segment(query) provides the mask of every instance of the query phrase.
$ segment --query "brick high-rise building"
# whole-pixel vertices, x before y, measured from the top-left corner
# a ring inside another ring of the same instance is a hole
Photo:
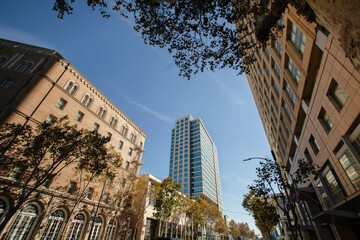
[[[129,217],[124,218],[121,211],[116,205],[119,198],[116,194],[128,185],[128,176],[132,172],[138,175],[146,134],[73,66],[56,51],[0,39],[0,123],[16,123],[23,124],[28,119],[28,123],[34,126],[38,123],[54,117],[60,117],[67,115],[71,124],[76,124],[81,128],[93,130],[111,138],[109,144],[114,146],[122,155],[124,161],[122,167],[116,176],[112,187],[106,186],[101,200],[99,199],[103,184],[97,183],[91,183],[86,197],[75,209],[70,216],[70,210],[75,200],[75,193],[70,189],[76,189],[77,179],[73,166],[65,169],[50,183],[45,187],[40,187],[30,198],[7,225],[1,237],[5,239],[55,239],[60,238],[59,233],[64,232],[63,239],[95,239],[125,239],[129,231]],[[13,206],[16,192],[21,185],[21,172],[26,170],[20,166],[13,169],[8,169],[0,172],[0,221],[5,213]],[[91,218],[99,204],[99,207],[94,226],[90,233]],[[63,223],[67,218],[69,222],[66,230]]]
[[[312,177],[310,184],[297,187],[304,187],[313,192],[312,198],[305,198],[297,204],[305,238],[314,239],[360,239],[359,223],[360,197],[360,73],[356,71],[350,61],[344,54],[339,43],[332,35],[315,24],[307,22],[304,18],[296,14],[296,10],[290,4],[285,12],[282,23],[284,27],[280,32],[278,37],[256,52],[257,61],[250,66],[250,71],[247,76],[270,146],[274,152],[278,162],[287,167],[289,173],[294,172],[297,167],[297,160],[303,158],[320,166],[320,170],[317,175]],[[248,37],[255,39],[254,34]],[[254,26],[249,22],[249,28]]]

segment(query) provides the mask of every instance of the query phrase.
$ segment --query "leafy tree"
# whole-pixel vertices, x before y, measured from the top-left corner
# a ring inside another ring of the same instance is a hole
[[[68,205],[70,210],[69,216],[72,216],[76,208],[89,194],[94,195],[96,192],[96,190],[90,193],[89,191],[91,183],[100,184],[98,183],[112,185],[115,176],[122,164],[123,160],[119,152],[114,151],[113,147],[111,147],[108,152],[109,156],[112,160],[107,163],[105,168],[95,170],[90,170],[83,168],[79,163],[74,169],[74,179],[77,184],[73,195],[72,201],[69,201]],[[66,230],[71,218],[69,217],[64,220],[64,226],[61,233],[59,238],[64,238],[63,233],[64,234]],[[94,143],[94,140],[100,136],[95,131],[91,137],[87,139],[89,144]]]
[[[215,225],[214,231],[218,233],[223,236],[227,236],[228,232],[228,228],[226,224],[225,219],[221,216],[223,215],[220,215],[217,220],[216,224]]]
[[[295,204],[289,194],[290,190],[295,191],[300,184],[304,184],[310,180],[310,176],[317,173],[318,166],[303,159],[298,159],[298,169],[292,174],[293,178],[293,184],[291,185],[286,181],[283,175],[286,168],[268,158],[264,158],[260,165],[256,170],[258,178],[255,180],[253,185],[249,186],[249,189],[253,191],[254,196],[259,198],[266,202],[270,201],[272,199],[276,202],[277,206],[285,215],[290,226],[290,229],[295,239],[299,237],[302,239],[300,228],[296,211]],[[293,219],[291,217],[290,213],[292,213]]]
[[[132,215],[137,214],[134,204],[134,200],[136,196],[139,196],[146,193],[143,192],[147,189],[143,184],[143,182],[139,180],[135,172],[131,172],[125,176],[119,177],[117,181],[111,184],[119,186],[114,196],[114,200],[112,202],[113,207],[116,209],[116,213],[119,217],[121,222],[128,222],[128,220]],[[120,229],[120,231],[125,230],[130,230],[125,226],[120,226],[126,229]]]
[[[134,210],[135,222],[134,232],[132,238],[134,240],[136,236],[138,227],[139,221],[142,216],[144,216],[146,210],[150,204],[151,203],[150,199],[153,195],[153,189],[150,185],[149,187],[149,182],[144,180],[144,179],[139,178],[137,182],[135,188],[134,194],[139,201],[140,202],[137,202]]]
[[[180,71],[179,75],[189,78],[194,74],[205,69],[209,69],[213,71],[218,68],[231,68],[241,73],[248,70],[248,65],[252,63],[255,59],[251,49],[260,47],[260,43],[265,43],[278,28],[277,22],[281,17],[289,3],[297,7],[299,13],[304,15],[311,21],[314,17],[312,11],[305,0],[262,0],[252,4],[247,0],[204,0],[200,1],[170,0],[166,1],[158,0],[145,1],[141,0],[116,0],[109,6],[107,0],[88,0],[87,4],[94,10],[99,10],[102,16],[108,18],[110,15],[108,7],[125,17],[132,16],[135,21],[135,30],[141,33],[145,43],[167,49],[174,59],[175,64],[179,67]],[[58,18],[63,18],[65,14],[72,14],[74,0],[56,0],[53,8],[58,14]],[[255,42],[248,37],[254,31],[258,40]],[[250,30],[247,20],[254,21],[254,28]]]
[[[238,224],[233,220],[230,220],[229,224],[228,225],[229,232],[233,238],[236,238],[240,236],[240,228]]]
[[[155,200],[154,213],[154,217],[160,221],[160,236],[164,235],[163,234],[163,228],[162,224],[167,220],[168,220],[173,216],[178,213],[179,208],[181,201],[181,195],[179,191],[182,186],[178,183],[174,182],[171,177],[167,177],[169,178],[164,179],[160,184],[155,186],[154,193]],[[167,232],[167,227],[166,230]]]
[[[22,126],[19,124],[5,124],[0,127],[0,150],[3,154],[0,160],[2,163],[0,167],[2,172],[5,173],[10,169],[16,169],[10,176],[17,180],[14,190],[15,200],[14,207],[7,211],[3,220],[0,225],[0,233],[16,212],[37,189],[45,184],[50,180],[56,178],[65,169],[72,167],[76,167],[81,171],[85,171],[91,179],[100,175],[108,169],[109,163],[117,164],[121,162],[121,156],[117,154],[110,154],[107,145],[108,139],[88,130],[78,129],[76,125],[70,125],[65,117],[48,122],[44,122],[38,125],[34,128],[29,125]],[[8,147],[8,143],[13,140],[12,144]]]
[[[243,207],[252,214],[256,222],[257,227],[259,228],[263,235],[263,236],[267,236],[268,239],[271,239],[271,234],[270,234],[279,221],[279,216],[277,213],[276,205],[275,201],[271,200],[266,200],[261,197],[256,197],[254,191],[251,190],[248,194],[245,195],[242,204]],[[240,236],[245,236],[250,235],[250,229],[246,226],[239,226]]]
[[[197,239],[199,230],[203,227],[205,223],[204,214],[204,209],[205,205],[202,199],[198,198],[197,200],[193,199],[185,198],[183,202],[183,204],[184,208],[183,208],[186,215],[186,219],[188,220],[186,226],[187,226],[191,227],[192,231],[192,235],[193,233]]]
[[[204,205],[203,208],[204,224],[203,228],[204,226],[206,233],[206,237],[207,239],[211,239],[211,236],[215,230],[215,228],[221,221],[221,219],[223,219],[220,211],[218,208],[218,206],[212,203],[208,203],[204,201],[202,201]]]
[[[249,238],[251,233],[251,231],[247,223],[239,223],[240,233],[240,235],[242,239]]]

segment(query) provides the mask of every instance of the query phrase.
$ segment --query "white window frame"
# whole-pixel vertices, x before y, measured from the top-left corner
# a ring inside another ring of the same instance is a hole
[[[114,219],[110,219],[110,220],[107,227],[105,237],[104,239],[107,240],[113,240],[115,235],[116,225],[116,220]]]
[[[75,216],[72,220],[66,239],[67,240],[80,240],[82,235],[83,230],[86,220],[86,215],[83,213],[79,213],[75,215]]]
[[[5,240],[10,240],[14,239],[23,240],[27,239],[28,236],[30,236],[33,229],[38,218],[39,208],[37,205],[33,204],[26,204],[20,211],[17,215],[11,226],[11,227],[5,238]],[[28,207],[32,206],[34,208],[35,212],[27,212],[23,211]]]
[[[61,230],[63,226],[63,224],[66,218],[66,211],[65,211],[62,209],[57,209],[51,214],[48,220],[44,231],[40,239],[41,240],[57,240],[58,237],[61,232]],[[62,214],[62,216],[59,215]]]
[[[103,219],[99,216],[95,218],[93,227],[91,232],[90,233],[90,240],[97,240],[99,239],[101,235],[102,225]]]

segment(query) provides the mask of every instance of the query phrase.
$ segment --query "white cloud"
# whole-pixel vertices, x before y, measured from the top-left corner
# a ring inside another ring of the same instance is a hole
[[[247,178],[246,177],[242,177],[238,175],[234,174],[226,174],[222,175],[222,181],[230,183],[229,185],[242,186],[247,186],[252,184],[253,182]]]
[[[243,99],[242,101],[238,93],[236,92],[227,85],[220,80],[219,78],[214,75],[214,73],[207,73],[208,75],[209,76],[223,89],[234,102],[236,104],[240,105],[244,104]]]
[[[175,121],[169,117],[158,112],[142,104],[135,101],[128,97],[129,96],[124,95],[125,98],[132,104],[138,107],[144,111],[149,113],[150,114],[156,117],[169,123],[173,123]]]
[[[236,196],[228,193],[222,192],[223,200],[224,198],[224,196],[230,198],[241,201],[243,200],[241,196]]]
[[[41,47],[53,49],[57,49],[52,45],[33,35],[23,31],[0,24],[0,37],[6,39],[18,42],[23,43],[29,44]]]

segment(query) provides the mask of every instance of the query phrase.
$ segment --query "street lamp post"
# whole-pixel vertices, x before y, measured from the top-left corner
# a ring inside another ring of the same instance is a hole
[[[280,180],[280,183],[284,193],[280,193],[284,196],[285,195],[287,202],[289,206],[288,210],[292,212],[294,218],[295,226],[295,232],[291,224],[291,219],[289,214],[288,211],[287,211],[283,211],[287,218],[289,222],[291,227],[291,231],[296,238],[297,233],[301,240],[303,239],[301,232],[298,226],[298,218],[295,209],[295,204],[290,201],[290,197],[287,190],[288,186],[283,178],[283,177],[280,166],[276,160],[275,154],[272,150],[271,152],[273,159],[273,161],[269,158],[265,157],[253,157],[242,160],[245,161],[249,161],[257,159],[259,160],[263,160],[267,162],[272,162],[275,164],[276,172],[277,176]],[[276,199],[276,196],[274,196],[278,206],[281,208],[279,203]],[[271,183],[267,182],[270,186],[271,188]],[[284,206],[285,208],[285,203]]]

